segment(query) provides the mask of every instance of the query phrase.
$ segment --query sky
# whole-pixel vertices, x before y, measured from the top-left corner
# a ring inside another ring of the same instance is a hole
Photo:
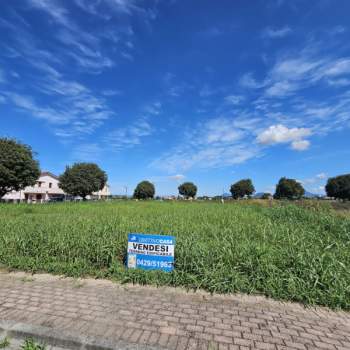
[[[75,162],[94,162],[107,172],[112,192],[116,194],[131,193],[138,182],[145,179],[154,183],[158,195],[177,194],[177,188],[183,181],[191,181],[198,185],[198,195],[215,195],[228,192],[231,184],[243,178],[252,178],[257,192],[273,192],[279,179],[284,176],[299,180],[309,192],[322,194],[328,177],[349,172],[350,140],[350,2],[346,0],[257,0],[253,1],[239,0],[12,0],[2,2],[0,16],[0,137],[12,137],[32,146],[42,169],[58,175]]]

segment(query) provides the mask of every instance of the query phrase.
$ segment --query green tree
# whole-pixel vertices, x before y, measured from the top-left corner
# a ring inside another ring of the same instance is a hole
[[[261,199],[266,199],[264,200],[272,198],[272,195],[269,193],[263,193],[261,197]]]
[[[22,190],[27,186],[31,186],[35,184],[40,174],[39,162],[33,158],[33,153],[31,147],[23,144],[15,140],[6,138],[0,138],[0,198],[9,192]]]
[[[305,193],[305,191],[302,185],[294,179],[289,179],[284,177],[279,180],[279,182],[276,187],[276,191],[274,195],[274,198],[279,199],[300,199]]]
[[[197,186],[191,182],[185,182],[178,187],[179,194],[185,197],[186,198],[193,198],[196,196],[197,190]]]
[[[251,196],[255,191],[255,189],[251,180],[252,179],[243,179],[231,185],[230,191],[234,199],[242,198],[245,196]]]
[[[105,172],[99,168],[97,164],[91,163],[76,163],[71,166],[67,166],[64,173],[59,177],[59,187],[62,188],[65,193],[75,196],[80,196],[85,200],[86,196],[103,189],[107,181],[107,176]]]
[[[328,197],[331,197],[344,200],[350,200],[350,174],[344,174],[346,175],[341,175],[331,178],[329,178],[326,187],[325,186],[326,192]]]
[[[153,184],[151,182],[147,181],[141,181],[136,187],[134,191],[133,197],[137,199],[149,199],[154,197],[155,193],[155,188]]]

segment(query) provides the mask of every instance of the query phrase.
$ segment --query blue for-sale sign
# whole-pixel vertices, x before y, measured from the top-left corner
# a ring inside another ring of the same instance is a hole
[[[168,272],[172,271],[174,267],[174,258],[175,236],[152,235],[135,233],[130,233],[128,236],[128,249],[127,264],[128,268],[139,268],[149,270],[162,270]]]

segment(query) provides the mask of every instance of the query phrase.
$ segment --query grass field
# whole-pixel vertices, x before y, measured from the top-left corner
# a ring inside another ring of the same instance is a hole
[[[305,208],[293,205],[277,205],[270,208],[254,203],[243,202],[224,204],[217,203],[157,202],[129,202],[88,203],[70,203],[39,205],[0,205],[0,264],[14,268],[33,271],[44,271],[75,276],[89,275],[129,282],[179,286],[222,293],[238,292],[263,294],[278,299],[293,300],[308,304],[317,304],[350,310],[350,218],[334,214],[332,210],[325,208]],[[127,270],[124,265],[128,232],[160,233],[175,235],[177,239],[175,272],[168,273]]]

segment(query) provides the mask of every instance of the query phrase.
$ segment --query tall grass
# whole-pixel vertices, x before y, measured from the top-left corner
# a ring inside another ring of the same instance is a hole
[[[260,293],[277,299],[292,300],[308,304],[317,304],[350,310],[350,218],[340,217],[325,208],[305,208],[293,205],[266,207],[257,204],[233,203],[223,205],[219,203],[129,202],[102,203],[68,203],[48,205],[0,205],[0,263],[9,267],[33,271],[44,271],[75,276],[89,275],[114,279],[124,282],[147,283],[161,285],[183,286],[189,288],[202,288],[210,292],[227,293],[235,292]],[[127,270],[124,265],[126,252],[127,236],[128,232],[138,232],[173,235],[177,237],[175,270],[171,273],[149,272],[138,270]]]

